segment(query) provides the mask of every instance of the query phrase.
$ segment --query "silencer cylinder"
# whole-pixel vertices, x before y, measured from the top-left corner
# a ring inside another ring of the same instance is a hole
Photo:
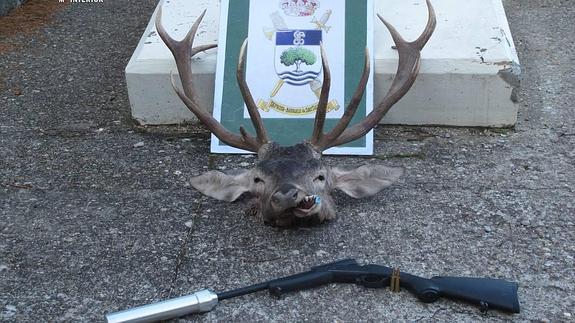
[[[134,323],[147,322],[151,322],[170,319],[193,313],[210,312],[218,303],[218,299],[217,294],[209,290],[202,290],[190,295],[184,296],[177,298],[143,306],[114,313],[109,313],[106,317],[108,323],[124,323],[129,322]]]

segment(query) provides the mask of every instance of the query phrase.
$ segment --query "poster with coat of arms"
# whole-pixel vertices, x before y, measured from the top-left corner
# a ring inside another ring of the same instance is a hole
[[[246,79],[271,140],[284,145],[291,145],[310,138],[323,80],[320,45],[324,45],[331,72],[331,86],[325,130],[329,131],[343,115],[347,104],[355,91],[363,70],[365,48],[368,48],[373,58],[373,0],[221,0],[220,32],[214,106],[214,115],[228,130],[237,131],[241,125],[254,132],[236,80],[236,71],[239,52],[244,39],[248,37]],[[373,132],[365,137],[344,145],[327,150],[323,154],[353,154],[364,155],[373,153]],[[363,99],[351,124],[358,122],[370,112],[373,106],[373,85],[371,76]],[[243,153],[243,151],[227,146],[212,135],[212,153]]]

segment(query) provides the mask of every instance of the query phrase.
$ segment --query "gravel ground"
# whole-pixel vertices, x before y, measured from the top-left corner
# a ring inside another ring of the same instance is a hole
[[[352,285],[331,285],[274,299],[265,292],[227,301],[209,314],[186,317],[183,321],[499,321],[572,321],[575,314],[574,260],[575,254],[575,149],[575,24],[575,6],[571,1],[507,0],[505,4],[523,66],[524,82],[519,96],[520,116],[515,130],[383,127],[378,130],[375,158],[328,158],[328,163],[354,165],[367,162],[403,166],[408,171],[398,184],[370,199],[354,200],[338,193],[339,218],[325,225],[285,230],[267,227],[244,214],[240,205],[222,203],[204,197],[189,187],[186,180],[208,168],[231,168],[240,163],[253,164],[254,159],[241,156],[210,156],[206,130],[194,126],[141,128],[131,121],[123,71],[157,1],[143,0],[68,5],[37,36],[20,38],[21,47],[0,57],[0,320],[28,322],[59,321],[102,321],[105,313],[184,294],[206,287],[222,290],[301,271],[315,265],[347,257],[394,266],[422,276],[445,275],[487,276],[519,281],[522,313],[514,315],[493,311],[483,314],[473,306],[448,300],[424,305],[406,292],[393,294],[386,290],[368,290]]]

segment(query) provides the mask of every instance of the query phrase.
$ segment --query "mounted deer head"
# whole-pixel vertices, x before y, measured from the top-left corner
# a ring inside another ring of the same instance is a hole
[[[256,133],[255,138],[240,126],[240,134],[233,133],[224,128],[215,118],[198,104],[192,82],[191,58],[197,53],[216,47],[216,44],[192,47],[197,30],[205,12],[199,17],[183,40],[177,41],[170,37],[161,23],[162,10],[160,6],[156,19],[157,32],[174,55],[183,90],[179,89],[171,75],[172,84],[179,97],[196,117],[220,140],[230,146],[257,153],[259,160],[255,168],[226,174],[218,171],[211,171],[191,179],[192,186],[204,194],[216,199],[230,202],[236,200],[245,193],[251,193],[252,211],[267,224],[281,226],[292,225],[302,219],[318,223],[335,217],[335,206],[330,193],[336,188],[355,198],[372,196],[398,179],[403,172],[401,168],[392,168],[379,165],[367,165],[351,170],[332,168],[322,163],[321,156],[324,150],[353,141],[363,136],[376,126],[389,109],[406,94],[415,81],[420,65],[420,52],[431,36],[436,26],[436,18],[431,2],[427,0],[429,19],[422,36],[412,42],[405,41],[395,28],[378,15],[391,34],[399,54],[399,62],[397,72],[390,89],[380,104],[360,122],[347,128],[363,96],[370,73],[370,55],[366,48],[364,70],[358,86],[342,117],[330,132],[323,133],[329,96],[331,75],[325,52],[322,45],[323,84],[317,108],[313,132],[310,140],[293,146],[285,147],[270,141],[258,110],[245,79],[245,57],[247,39],[241,47],[237,71],[237,81]]]

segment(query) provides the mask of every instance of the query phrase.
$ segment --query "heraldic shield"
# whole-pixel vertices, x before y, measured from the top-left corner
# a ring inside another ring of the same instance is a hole
[[[300,86],[307,85],[318,77],[322,70],[320,45],[322,41],[322,30],[286,30],[284,31],[276,31],[275,64],[275,69],[279,78],[286,83],[295,86]]]

